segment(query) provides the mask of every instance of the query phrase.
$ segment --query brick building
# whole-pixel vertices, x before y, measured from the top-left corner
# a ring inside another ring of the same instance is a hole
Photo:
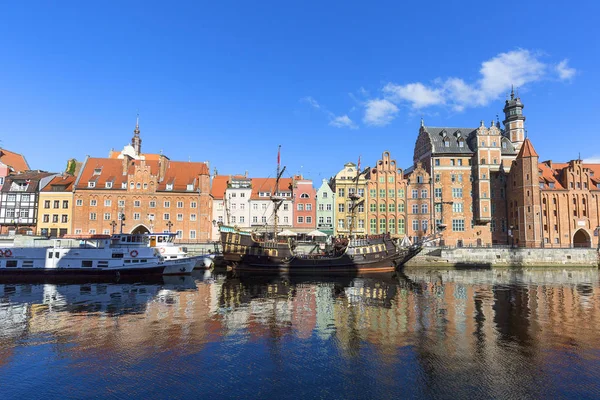
[[[293,231],[299,233],[307,233],[314,230],[316,227],[316,190],[314,189],[312,180],[305,179],[300,175],[293,178],[294,192]]]
[[[139,126],[137,123],[132,140],[119,154],[112,150],[108,158],[87,158],[84,163],[74,185],[74,204],[72,229],[74,234],[87,233],[136,232],[176,232],[179,239],[185,242],[204,242],[209,240],[211,232],[212,203],[210,195],[210,178],[207,164],[202,162],[188,162],[172,161],[163,154],[142,154]]]
[[[404,237],[406,233],[406,202],[405,195],[407,186],[407,182],[404,178],[404,174],[402,169],[398,167],[396,160],[392,159],[389,152],[382,153],[382,158],[377,162],[375,167],[371,168],[368,173],[366,186],[367,194],[366,206],[368,211],[368,218],[369,223],[368,230],[368,234],[376,234],[389,233],[394,237]]]

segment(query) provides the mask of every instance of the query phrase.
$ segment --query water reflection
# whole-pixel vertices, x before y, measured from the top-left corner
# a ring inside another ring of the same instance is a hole
[[[101,396],[108,387],[115,396],[162,397],[166,395],[238,397],[295,397],[299,395],[340,398],[407,396],[432,397],[528,397],[546,395],[569,397],[599,395],[596,382],[600,375],[600,311],[597,298],[599,287],[598,270],[430,270],[416,269],[394,274],[381,274],[331,279],[303,277],[264,277],[204,272],[185,278],[176,277],[157,283],[0,284],[0,386],[9,388],[8,396],[17,398],[35,385],[40,395],[56,397],[65,385],[72,388],[71,397]],[[25,370],[33,380],[20,379]],[[81,379],[88,389],[81,391]]]

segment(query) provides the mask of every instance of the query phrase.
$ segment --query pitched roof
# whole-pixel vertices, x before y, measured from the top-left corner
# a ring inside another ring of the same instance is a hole
[[[570,163],[557,163],[549,161],[546,161],[538,164],[539,171],[541,174],[539,182],[548,185],[548,188],[556,190],[563,190],[567,188],[562,185],[564,175],[570,166]],[[590,170],[590,179],[593,184],[588,188],[591,190],[599,190],[597,186],[600,182],[600,164],[583,163],[582,166]],[[549,187],[550,183],[554,184],[552,188]]]
[[[0,149],[0,162],[8,166],[14,172],[23,172],[29,170],[30,168],[28,164],[23,155],[10,151],[6,149]]]
[[[63,175],[61,176],[56,176],[47,184],[41,189],[41,192],[56,192],[54,191],[67,192],[72,191],[76,178],[70,175]]]
[[[76,189],[88,189],[88,183],[91,181],[96,182],[95,188],[89,188],[90,189],[106,189],[106,182],[112,182],[112,189],[121,189],[123,183],[127,183],[128,175],[134,174],[135,168],[144,165],[150,168],[150,173],[155,176],[159,176],[161,165],[161,161],[157,160],[130,160],[110,158],[88,158],[76,183]],[[197,190],[199,183],[197,177],[200,175],[209,175],[208,166],[202,162],[169,161],[165,156],[163,159],[166,164],[163,179],[158,182],[156,189],[158,191],[166,191],[167,184],[173,185],[172,189],[167,190],[176,192],[181,191],[187,191],[187,185],[192,184],[193,190]],[[123,175],[124,162],[127,162],[125,175]]]
[[[517,158],[535,157],[539,157],[534,148],[531,142],[528,138],[525,138]]]
[[[275,186],[276,178],[252,178],[252,190],[251,199],[265,199],[265,197],[260,197],[259,194],[261,192],[268,192],[273,195],[275,192]],[[290,188],[293,184],[292,178],[281,178],[279,181],[279,192],[291,192]]]
[[[424,126],[423,129],[428,135],[432,145],[434,153],[441,154],[459,154],[472,155],[476,150],[476,144],[474,142],[478,128],[443,127],[434,127]],[[507,137],[501,135],[501,155],[513,155],[517,154],[513,144]],[[463,142],[462,146],[458,143]]]
[[[28,182],[25,192],[30,193],[37,192],[40,180],[55,174],[47,172],[41,171],[27,171],[27,172],[11,175],[5,178],[5,182],[1,190],[3,192],[10,192],[12,188],[12,182]]]

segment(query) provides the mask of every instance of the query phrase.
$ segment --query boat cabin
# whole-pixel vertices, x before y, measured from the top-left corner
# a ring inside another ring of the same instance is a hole
[[[176,233],[150,233],[145,235],[149,240],[150,247],[159,247],[165,245],[172,245],[174,242],[177,235]]]

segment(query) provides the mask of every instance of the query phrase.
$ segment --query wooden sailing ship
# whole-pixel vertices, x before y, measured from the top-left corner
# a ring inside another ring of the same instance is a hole
[[[278,237],[278,222],[277,213],[284,200],[279,194],[279,181],[285,170],[280,168],[280,156],[278,151],[277,175],[274,194],[270,197],[274,207],[274,226],[272,237],[254,232],[242,230],[237,227],[228,225],[220,225],[220,235],[224,258],[227,263],[240,270],[253,270],[265,272],[305,272],[312,273],[391,271],[397,268],[418,254],[422,248],[422,244],[403,246],[388,234],[357,236],[352,233],[357,208],[364,200],[357,194],[357,189],[349,197],[351,201],[351,216],[348,237],[334,237],[327,243],[298,244],[293,237]],[[356,185],[361,172],[359,160],[356,178]]]

